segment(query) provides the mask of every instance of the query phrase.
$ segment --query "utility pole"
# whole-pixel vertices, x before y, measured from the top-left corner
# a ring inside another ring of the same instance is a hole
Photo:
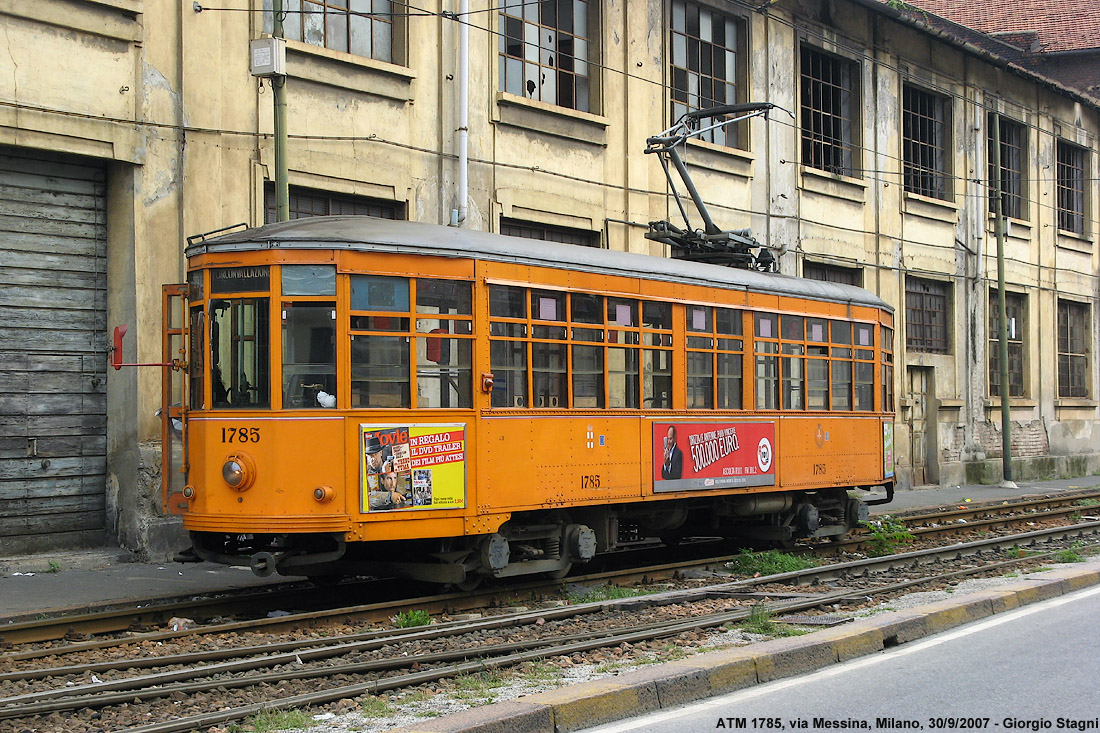
[[[289,203],[287,145],[287,110],[285,85],[286,74],[271,76],[274,105],[274,141],[275,177],[276,221],[289,221]],[[283,21],[285,14],[283,10],[283,0],[272,0],[273,24],[273,38],[284,39]]]
[[[994,231],[997,243],[999,339],[1001,398],[1002,456],[1003,486],[1014,486],[1011,463],[1011,425],[1008,344],[1008,328],[1005,287],[1005,267],[1003,215],[1000,120],[999,114],[994,113],[992,117],[993,137],[992,181],[994,198]]]

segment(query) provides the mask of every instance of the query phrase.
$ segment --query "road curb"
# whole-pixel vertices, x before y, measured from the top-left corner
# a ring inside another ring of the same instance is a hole
[[[583,683],[471,709],[396,729],[395,733],[565,733],[681,705],[782,678],[803,674],[935,634],[976,620],[1100,584],[1100,567],[1056,569],[990,589],[905,610],[888,612],[800,637],[789,637],[732,649],[705,653],[686,659],[639,669],[613,677]]]

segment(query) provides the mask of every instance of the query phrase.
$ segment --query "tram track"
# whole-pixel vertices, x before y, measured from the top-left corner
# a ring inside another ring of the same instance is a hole
[[[247,717],[262,709],[319,705],[345,698],[397,689],[475,671],[515,665],[522,662],[672,636],[694,630],[744,621],[759,595],[753,589],[778,587],[766,608],[772,613],[790,613],[898,592],[921,585],[1042,561],[1043,555],[1002,560],[980,566],[937,573],[920,573],[922,567],[951,558],[966,557],[1003,548],[1029,546],[1061,539],[1095,535],[1100,529],[1098,521],[874,558],[869,558],[799,571],[617,600],[522,612],[410,630],[376,630],[359,635],[303,644],[268,645],[187,656],[133,659],[4,673],[0,678],[0,731],[28,728],[27,716],[73,715],[78,711],[124,709],[161,704],[171,708],[153,714],[154,719],[170,718],[167,722],[146,725],[118,712],[110,725],[147,733],[191,730]],[[675,616],[638,625],[639,613],[690,605],[704,600],[729,602],[727,606],[704,615],[687,618]],[[177,706],[204,696],[215,696],[221,709],[185,714]],[[247,688],[273,691],[260,702],[242,702],[233,691]],[[891,572],[916,573],[918,577],[868,585],[875,576]],[[322,678],[328,680],[321,691],[298,692],[283,686],[304,685]],[[824,582],[857,580],[856,586],[819,590]],[[515,637],[492,644],[485,642],[486,634],[503,634],[506,630]],[[593,627],[579,631],[560,628],[579,619]],[[783,587],[817,588],[813,593],[785,594]],[[140,666],[166,668],[154,674],[132,674]],[[373,658],[333,662],[370,651]],[[452,645],[447,650],[430,647],[440,642]],[[25,692],[11,694],[20,683]]]
[[[307,625],[381,622],[400,612],[416,608],[431,614],[452,613],[500,605],[525,594],[537,597],[554,586],[543,581],[528,581],[474,593],[442,593],[408,599],[382,579],[347,582],[321,595],[315,586],[293,583],[278,588],[200,598],[168,599],[138,607],[100,608],[84,613],[20,620],[0,625],[0,642],[13,650],[0,658],[14,661],[82,652],[144,642],[163,642],[188,636],[253,631],[277,633]],[[1100,501],[1100,490],[1042,496],[1009,502],[943,507],[936,511],[917,510],[892,515],[907,526],[910,533],[921,540],[998,528],[1009,528],[1015,524],[1064,518],[1090,509],[1080,502]],[[683,560],[569,577],[569,583],[644,582],[674,577],[677,573],[701,566],[720,566],[732,557],[727,554],[694,556]],[[384,601],[286,613],[274,618],[254,617],[269,610],[316,606],[318,595],[331,597],[337,591],[342,599],[367,597],[388,599]],[[860,550],[868,543],[866,534],[835,542],[802,549],[822,557]],[[153,626],[163,626],[170,618],[190,615],[197,619],[194,627],[175,630],[148,630]],[[248,613],[249,618],[211,624],[211,619]],[[22,648],[37,642],[63,642],[55,645],[32,649]],[[111,638],[92,638],[109,634],[125,634]]]

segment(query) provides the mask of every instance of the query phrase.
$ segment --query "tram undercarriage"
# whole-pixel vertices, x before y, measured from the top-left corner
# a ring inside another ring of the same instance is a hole
[[[620,551],[657,538],[670,545],[692,537],[721,537],[759,546],[788,546],[803,538],[838,538],[868,519],[868,503],[839,488],[812,491],[772,493],[630,504],[517,513],[494,533],[467,537],[347,543],[341,533],[228,534],[192,531],[195,556],[207,561],[250,567],[255,574],[306,576],[319,581],[358,575],[397,577],[471,588],[486,578],[505,578],[537,574],[563,578],[575,563],[586,563],[599,554]],[[886,485],[888,497],[892,494],[892,485]]]

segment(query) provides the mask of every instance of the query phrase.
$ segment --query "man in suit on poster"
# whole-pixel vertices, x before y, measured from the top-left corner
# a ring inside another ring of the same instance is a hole
[[[664,441],[663,461],[661,473],[662,479],[667,480],[676,480],[682,477],[683,454],[676,442],[677,435],[675,426],[670,425]]]

